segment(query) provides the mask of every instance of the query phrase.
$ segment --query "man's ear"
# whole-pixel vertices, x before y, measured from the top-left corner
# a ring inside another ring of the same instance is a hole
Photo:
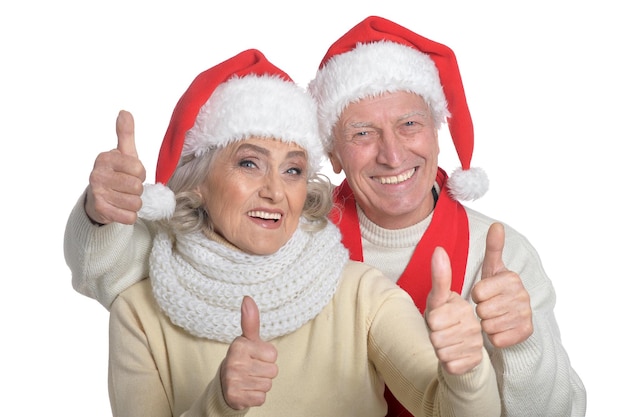
[[[340,174],[343,170],[341,162],[338,157],[334,155],[331,151],[328,155],[330,161],[333,169],[334,174]]]

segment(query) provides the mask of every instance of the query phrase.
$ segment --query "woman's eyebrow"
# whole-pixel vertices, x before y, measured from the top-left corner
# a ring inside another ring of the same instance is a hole
[[[271,154],[269,150],[263,147],[257,145],[246,143],[244,144],[243,144],[237,149],[238,151],[243,150],[252,150],[259,153],[266,155],[267,155]]]
[[[306,152],[302,150],[294,150],[289,152],[288,151],[287,157],[299,157],[306,158]]]
[[[267,156],[271,154],[271,151],[261,146],[253,144],[246,143],[241,145],[237,150],[250,150]],[[292,150],[287,153],[287,157],[301,157],[306,158],[306,151],[297,149],[299,150]]]

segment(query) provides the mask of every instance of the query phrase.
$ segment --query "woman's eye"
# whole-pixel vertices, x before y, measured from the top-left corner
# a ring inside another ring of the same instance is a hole
[[[253,161],[249,160],[242,160],[241,162],[240,160],[239,166],[248,168],[252,168],[256,166],[256,165]]]
[[[294,167],[287,169],[287,173],[293,175],[301,175],[303,171],[301,168]]]

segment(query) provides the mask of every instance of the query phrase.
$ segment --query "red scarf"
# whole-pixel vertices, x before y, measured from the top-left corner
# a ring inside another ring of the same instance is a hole
[[[447,175],[444,170],[438,169],[437,182],[441,190],[433,214],[432,220],[430,225],[416,247],[411,259],[397,282],[413,299],[416,305],[423,314],[425,309],[427,296],[431,288],[431,258],[435,247],[440,246],[444,248],[450,257],[452,269],[452,280],[451,289],[460,294],[462,290],[469,248],[469,226],[466,212],[462,205],[457,201],[451,198],[446,187]],[[359,223],[354,195],[345,179],[334,191],[335,208],[330,215],[331,220],[338,226],[342,234],[342,242],[349,250],[351,260],[363,261],[363,251]],[[386,388],[385,396],[388,403],[388,416],[408,416],[410,415]]]

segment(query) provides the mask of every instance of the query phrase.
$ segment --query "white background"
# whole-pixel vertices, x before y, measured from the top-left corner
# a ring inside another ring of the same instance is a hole
[[[109,416],[107,389],[107,311],[96,302],[74,292],[61,245],[67,216],[86,184],[96,153],[115,147],[115,119],[120,108],[134,112],[138,149],[152,182],[157,152],[175,102],[198,73],[245,49],[256,47],[303,86],[310,80],[329,45],[367,15],[382,15],[452,48],[457,55],[475,125],[476,143],[473,165],[486,169],[492,185],[486,197],[469,205],[506,222],[525,234],[538,250],[557,291],[557,316],[566,348],[588,391],[588,417],[615,415],[623,408],[624,348],[624,224],[622,203],[624,191],[623,154],[625,109],[624,26],[619,2],[600,0],[594,2],[531,0],[513,5],[498,1],[333,1],[329,7],[313,2],[232,1],[219,3],[207,1],[41,1],[3,2],[0,8],[0,170],[4,191],[1,204],[2,232],[0,314],[2,337],[0,348],[1,409],[3,415]],[[441,134],[441,165],[449,172],[459,166],[448,136]]]

